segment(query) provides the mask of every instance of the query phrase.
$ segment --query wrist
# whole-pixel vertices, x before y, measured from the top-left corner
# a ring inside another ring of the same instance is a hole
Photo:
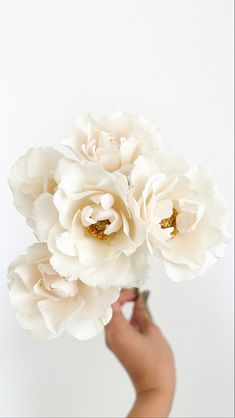
[[[174,396],[175,388],[175,381],[174,379],[163,381],[160,384],[158,380],[153,378],[151,380],[150,376],[145,376],[140,379],[134,380],[133,381],[136,393],[136,398],[153,397],[160,397],[170,404],[171,404]]]
[[[164,391],[158,388],[149,388],[136,393],[136,400],[133,408],[127,417],[132,418],[137,416],[140,417],[158,417],[164,418],[168,417],[171,409],[173,397]]]

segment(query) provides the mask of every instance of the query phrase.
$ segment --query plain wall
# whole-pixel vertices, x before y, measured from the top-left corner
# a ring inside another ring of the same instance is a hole
[[[6,181],[10,167],[19,156],[32,146],[48,145],[57,146],[63,138],[71,134],[77,116],[88,111],[98,117],[108,112],[118,109],[130,111],[157,121],[164,132],[166,144],[182,153],[190,163],[198,163],[209,168],[221,191],[232,206],[232,142],[233,94],[232,87],[233,65],[232,47],[233,19],[233,2],[229,0],[47,0],[0,0],[0,143],[1,147],[0,178],[1,271],[0,296],[0,416],[5,417],[68,417],[124,417],[134,400],[134,393],[126,373],[105,346],[102,335],[88,342],[79,342],[66,334],[51,342],[40,343],[32,339],[17,324],[14,311],[9,302],[6,284],[6,268],[11,259],[23,252],[35,240],[23,217],[14,209]],[[152,258],[148,286],[151,290],[150,306],[155,319],[167,335],[175,354],[178,378],[176,395],[171,417],[233,417],[233,279],[232,258],[233,250],[231,242],[223,259],[200,279],[179,284],[173,283],[166,277],[163,266]],[[232,221],[230,216],[229,227],[232,232]]]

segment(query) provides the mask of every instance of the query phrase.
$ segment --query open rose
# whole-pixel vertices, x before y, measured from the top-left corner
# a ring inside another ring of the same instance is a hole
[[[140,217],[140,212],[137,203],[129,191],[128,184],[126,177],[118,172],[114,173],[108,173],[101,166],[84,160],[79,162],[66,159],[61,159],[58,165],[56,178],[59,185],[54,197],[54,202],[59,214],[59,222],[50,229],[48,241],[49,248],[53,255],[51,261],[54,269],[64,276],[69,277],[79,276],[87,285],[116,286],[137,286],[143,281],[146,258],[146,251],[143,245],[145,238],[145,230],[143,221]]]
[[[223,255],[228,237],[225,227],[226,215],[226,206],[223,200],[217,192],[207,171],[199,167],[188,168],[184,161],[168,150],[156,150],[151,157],[141,157],[137,160],[131,175],[132,190],[139,202],[142,218],[145,220],[148,246],[151,252],[162,257],[165,263],[167,274],[175,281],[193,278],[201,275]]]
[[[139,155],[154,147],[158,147],[162,145],[162,137],[159,128],[154,124],[144,118],[139,118],[130,114],[121,112],[117,112],[96,121],[88,114],[78,120],[76,126],[75,132],[71,137],[64,141],[64,144],[74,151],[78,158],[84,158],[91,161],[99,163],[106,170],[111,172],[119,170],[127,175],[133,163]]]
[[[40,148],[31,148],[26,154],[19,158],[11,170],[9,178],[9,185],[13,194],[14,203],[16,207],[27,219],[29,225],[33,228],[36,235],[39,240],[46,240],[48,235],[48,229],[52,222],[56,222],[57,216],[57,212],[53,203],[53,195],[57,186],[54,175],[57,164],[59,160],[62,156],[59,152],[52,148],[46,147]],[[43,228],[40,224],[43,217]]]
[[[98,287],[89,287],[79,280],[68,281],[56,272],[49,263],[50,253],[47,248],[46,244],[38,243],[28,248],[27,255],[18,257],[10,264],[8,274],[8,282],[10,289],[10,299],[17,312],[17,318],[22,327],[27,330],[33,337],[43,340],[56,337],[66,329],[70,334],[79,339],[87,339],[97,335],[110,320],[112,316],[112,311],[111,304],[119,297],[119,292],[114,288],[110,288],[106,290]]]

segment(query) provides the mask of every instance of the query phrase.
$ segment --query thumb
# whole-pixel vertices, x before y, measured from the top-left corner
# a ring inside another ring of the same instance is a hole
[[[108,347],[112,350],[113,350],[113,348],[116,344],[118,339],[120,338],[124,338],[124,336],[128,333],[130,325],[124,316],[121,309],[121,305],[119,301],[117,301],[112,305],[113,315],[111,321],[106,325],[105,330],[106,343]]]
[[[147,309],[147,308],[143,294],[141,294],[135,303],[131,321],[132,324],[136,326],[137,325],[139,329],[142,333],[146,333],[151,325],[152,325],[152,321],[149,316]]]

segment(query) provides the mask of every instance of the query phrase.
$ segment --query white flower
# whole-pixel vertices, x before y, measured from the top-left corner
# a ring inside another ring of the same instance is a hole
[[[46,244],[38,243],[28,248],[27,255],[19,257],[13,261],[9,267],[8,276],[10,291],[10,299],[17,312],[17,318],[22,327],[30,332],[31,335],[38,339],[43,340],[56,337],[66,329],[70,334],[79,339],[87,339],[97,335],[110,320],[112,316],[112,311],[111,304],[119,297],[119,291],[113,287],[106,290],[98,287],[89,287],[79,280],[68,281],[57,273],[52,267],[49,262],[50,254],[47,248]]]
[[[57,181],[59,185],[54,197],[54,202],[59,213],[59,223],[50,230],[48,241],[49,248],[53,255],[50,261],[57,272],[66,277],[79,276],[87,285],[116,286],[138,286],[143,280],[143,272],[145,268],[146,259],[144,243],[145,239],[145,230],[143,221],[140,217],[139,208],[136,201],[130,193],[126,177],[118,172],[114,173],[108,173],[99,165],[85,160],[78,162],[66,159],[61,159],[57,168]]]
[[[198,167],[189,168],[183,160],[168,150],[158,150],[148,157],[139,157],[131,174],[131,182],[134,195],[138,198],[142,216],[146,225],[148,246],[151,252],[164,258],[167,274],[174,280],[178,281],[200,276],[223,255],[228,237],[225,225],[227,214],[226,206],[223,200],[218,194],[208,173],[205,169]]]
[[[119,170],[127,175],[137,157],[153,147],[158,147],[162,145],[162,137],[159,128],[154,124],[144,118],[139,118],[131,114],[120,112],[116,112],[96,122],[89,114],[77,120],[75,133],[63,143],[72,149],[79,159],[84,158],[91,161],[99,163],[106,170],[110,172]]]
[[[46,147],[40,148],[32,148],[24,155],[18,159],[18,160],[12,168],[9,178],[9,185],[13,194],[14,203],[16,207],[27,219],[29,225],[34,228],[34,232],[39,240],[46,240],[50,226],[57,221],[57,212],[53,203],[53,195],[57,186],[54,176],[55,169],[59,160],[62,156],[62,154],[52,148]],[[44,225],[40,225],[42,221]]]

